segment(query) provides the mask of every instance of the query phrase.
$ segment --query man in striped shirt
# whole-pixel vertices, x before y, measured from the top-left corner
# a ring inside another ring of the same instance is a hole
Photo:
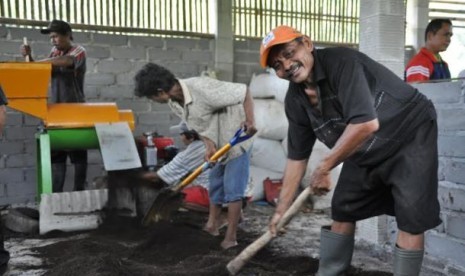
[[[199,134],[194,130],[188,128],[186,123],[182,122],[179,125],[172,128],[173,132],[180,134],[182,142],[186,145],[186,149],[177,154],[169,163],[165,165],[156,172],[146,172],[143,177],[148,180],[155,182],[163,181],[163,184],[171,185],[175,185],[191,172],[204,163],[204,158],[206,150],[205,144],[200,138]],[[182,191],[186,196],[184,202],[184,206],[190,209],[201,211],[208,212],[209,208],[208,187],[209,183],[208,172],[203,172],[187,187]]]
[[[409,61],[405,71],[405,80],[408,82],[416,82],[439,79],[450,79],[451,77],[448,65],[441,57],[439,53],[447,50],[448,47],[451,41],[452,34],[452,22],[448,19],[433,19],[428,25],[425,31],[425,47],[422,47],[418,53]]]
[[[86,70],[86,51],[82,46],[73,43],[72,29],[68,23],[60,20],[52,20],[46,29],[41,30],[41,34],[48,34],[51,42],[53,46],[48,58],[36,61],[51,63],[52,67],[51,100],[52,103],[67,103],[84,102],[84,78]],[[62,192],[65,180],[66,172],[66,162],[68,155],[74,165],[75,174],[74,177],[74,190],[76,191],[84,189],[87,173],[87,150],[81,150],[65,151],[63,150],[52,150],[51,154],[52,168],[52,178],[53,192]],[[27,61],[34,61],[31,55],[32,51],[30,45],[22,45],[20,49],[22,54]]]

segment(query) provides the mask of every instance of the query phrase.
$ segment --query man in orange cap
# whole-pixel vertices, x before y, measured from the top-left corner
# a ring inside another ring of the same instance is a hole
[[[290,205],[305,173],[309,157],[316,138],[332,149],[312,173],[310,187],[316,195],[324,195],[332,188],[329,175],[330,170],[343,162],[343,167],[333,195],[331,215],[333,220],[331,227],[322,227],[321,238],[319,275],[342,275],[350,264],[353,252],[355,226],[357,221],[383,214],[395,215],[399,230],[394,255],[394,275],[418,275],[422,265],[424,242],[424,232],[441,224],[437,194],[438,185],[437,126],[435,108],[428,99],[389,70],[364,54],[349,48],[315,49],[311,39],[290,27],[280,26],[270,32],[263,40],[260,51],[260,62],[263,67],[268,66],[274,69],[279,77],[291,81],[285,100],[286,115],[289,121],[288,138],[288,159],[278,205],[270,223],[270,230],[276,235],[276,225]]]

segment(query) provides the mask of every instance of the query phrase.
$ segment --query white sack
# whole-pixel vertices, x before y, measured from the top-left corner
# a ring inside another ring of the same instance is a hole
[[[281,173],[283,172],[285,167],[286,161],[286,156],[281,146],[281,142],[273,140],[266,139],[260,138],[256,138],[253,145],[251,157],[251,165]]]
[[[249,87],[250,91],[253,98],[273,98],[280,99],[281,102],[283,102],[284,97],[289,85],[289,81],[278,78],[272,69],[269,73],[265,73],[257,75],[253,74]]]
[[[251,200],[256,201],[265,199],[263,181],[268,177],[271,179],[282,179],[283,175],[284,174],[275,172],[265,169],[253,166],[250,166],[249,185],[250,188],[251,186],[252,196]]]
[[[254,112],[256,124],[258,131],[257,136],[263,138],[274,140],[283,140],[287,135],[288,126],[288,122],[284,111],[284,107],[283,103],[277,101],[272,99],[265,100],[263,99],[255,99],[254,102]]]

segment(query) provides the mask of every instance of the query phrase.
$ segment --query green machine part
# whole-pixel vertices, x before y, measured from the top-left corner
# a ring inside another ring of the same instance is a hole
[[[77,128],[73,129],[49,129],[40,131],[36,134],[37,156],[37,162],[38,166],[37,170],[38,188],[38,194],[39,198],[36,200],[40,200],[40,195],[52,193],[51,151],[52,150],[74,150],[95,149],[99,149],[99,143],[95,128]]]

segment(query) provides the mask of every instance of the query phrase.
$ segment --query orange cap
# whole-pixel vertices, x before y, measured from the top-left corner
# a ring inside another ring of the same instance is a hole
[[[303,36],[304,35],[292,27],[281,25],[272,30],[266,35],[262,41],[260,49],[260,65],[265,68],[267,64],[268,55],[271,48],[276,45],[287,43],[295,39]]]

